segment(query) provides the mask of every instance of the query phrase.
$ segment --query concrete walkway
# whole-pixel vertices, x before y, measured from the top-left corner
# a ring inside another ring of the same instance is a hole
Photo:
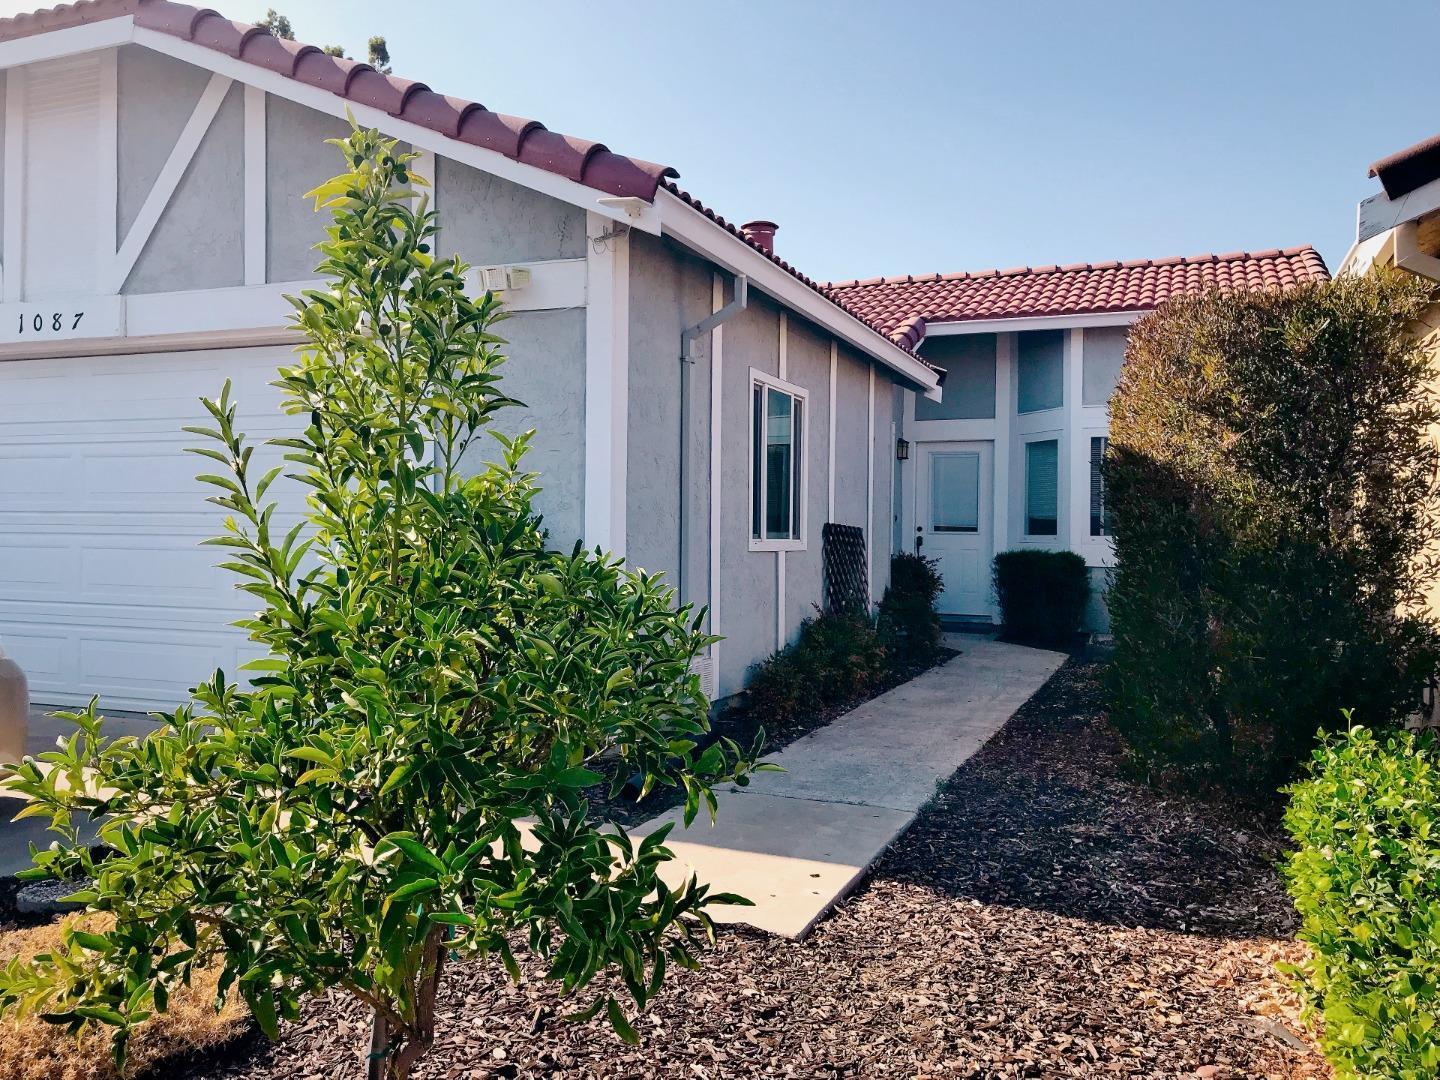
[[[722,906],[711,909],[717,921],[743,923],[794,939],[802,938],[908,827],[941,783],[978,749],[1063,663],[1063,654],[1002,643],[984,637],[948,635],[945,642],[963,655],[861,706],[767,759],[782,765],[786,772],[758,774],[748,788],[724,788],[715,826],[703,814],[688,830],[681,828],[682,811],[669,811],[633,831],[641,836],[670,821],[677,824],[667,843],[677,857],[666,877],[678,881],[693,872],[717,891],[740,893],[754,902],[754,907]]]

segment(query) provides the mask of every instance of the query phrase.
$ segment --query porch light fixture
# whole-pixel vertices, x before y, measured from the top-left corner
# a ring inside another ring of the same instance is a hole
[[[897,439],[896,446],[896,459],[902,461],[908,460],[909,456],[910,442],[902,437]]]

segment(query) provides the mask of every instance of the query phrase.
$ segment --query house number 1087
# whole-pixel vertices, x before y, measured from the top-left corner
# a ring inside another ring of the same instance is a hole
[[[23,334],[29,331],[37,333],[52,332],[60,332],[68,328],[64,325],[69,321],[69,331],[77,330],[84,315],[83,311],[71,313],[52,312],[49,316],[39,313],[29,316],[22,312],[19,316],[18,333]]]

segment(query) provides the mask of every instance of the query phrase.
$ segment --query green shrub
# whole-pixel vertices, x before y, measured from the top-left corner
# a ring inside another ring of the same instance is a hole
[[[1112,413],[1110,450],[1105,467],[1118,561],[1107,597],[1115,640],[1110,716],[1125,736],[1134,760],[1155,775],[1203,783],[1225,781],[1272,792],[1308,757],[1317,726],[1333,726],[1333,701],[1350,703],[1363,723],[1384,727],[1412,709],[1437,656],[1435,625],[1418,614],[1436,570],[1437,504],[1430,491],[1440,458],[1428,431],[1440,418],[1425,352],[1405,331],[1431,300],[1432,287],[1409,275],[1375,274],[1270,291],[1188,296],[1171,301],[1133,326]]]
[[[766,722],[786,722],[817,714],[822,707],[839,705],[867,698],[879,688],[887,675],[886,654],[872,621],[862,616],[847,614],[821,614],[805,621],[795,642],[755,666],[748,685],[748,702]]]
[[[1083,558],[1074,552],[1020,549],[1001,552],[994,557],[993,583],[1006,635],[1014,640],[1046,644],[1069,643],[1079,630],[1090,595],[1089,574]]]
[[[1285,865],[1285,876],[1303,922],[1299,937],[1312,947],[1311,959],[1297,967],[1312,1007],[1324,1018],[1323,1048],[1341,1078],[1386,1078],[1420,1080],[1440,1075],[1440,746],[1431,735],[1391,734],[1381,739],[1359,726],[1343,736],[1325,739],[1313,755],[1311,777],[1291,787],[1285,824],[1298,846]]]
[[[935,604],[944,587],[937,560],[910,553],[899,553],[891,559],[891,580],[879,605],[878,629],[892,672],[901,675],[933,665],[941,651],[941,627]]]

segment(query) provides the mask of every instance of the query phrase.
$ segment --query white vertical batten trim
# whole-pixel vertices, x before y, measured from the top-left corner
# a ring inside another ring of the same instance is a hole
[[[1011,333],[999,333],[996,340],[996,393],[994,451],[992,456],[993,554],[1007,550],[1012,501],[1015,497],[1010,480],[1010,463],[1012,455],[1012,425],[1017,405],[1015,371],[1016,334]],[[992,618],[998,623],[998,611],[992,606]]]
[[[587,262],[584,529],[586,545],[623,558],[626,538],[626,494],[628,438],[628,232],[602,215],[587,212]]]
[[[1066,548],[1080,552],[1089,539],[1088,518],[1089,455],[1082,415],[1083,391],[1083,362],[1084,328],[1066,330],[1063,399],[1068,462],[1066,462],[1067,522]]]
[[[835,519],[836,421],[836,399],[838,356],[838,343],[832,338],[830,345],[829,389],[828,400],[828,443],[827,502],[827,523],[833,523]]]
[[[3,245],[3,284],[0,295],[6,303],[22,300],[24,226],[25,107],[26,70],[21,68],[7,72],[4,187],[3,196],[5,226]]]
[[[232,84],[232,79],[215,73],[209,81],[112,262],[107,292],[120,291],[179,185],[200,144],[218,112]]]
[[[786,614],[785,610],[786,574],[785,551],[776,551],[776,589],[777,651],[784,648],[786,644]],[[779,312],[778,327],[778,346],[777,375],[782,380],[787,380],[788,356],[788,312],[783,309]],[[808,463],[802,457],[801,464],[802,472],[808,468]],[[807,426],[810,421],[808,417],[804,417],[801,422]],[[803,451],[803,445],[796,450]]]
[[[723,462],[723,324],[715,327],[711,336],[710,381],[710,456],[709,479],[710,498],[709,517],[709,568],[708,577],[709,599],[709,633],[719,634],[721,593],[720,582],[720,541],[722,532]],[[718,699],[724,694],[720,681],[719,653],[721,642],[714,642],[710,649],[712,682]],[[712,275],[712,314],[724,306],[724,280],[718,272]]]
[[[867,571],[867,586],[869,602],[873,605],[875,599],[874,578],[874,551],[873,534],[875,526],[874,522],[875,470],[875,366],[872,362],[869,366],[867,422],[867,522],[865,531]]]
[[[268,220],[266,199],[267,155],[266,93],[258,87],[246,85],[244,89],[244,234],[244,284],[249,285],[265,284],[267,276],[267,234]]]
[[[96,283],[98,292],[105,292],[105,277],[116,253],[117,241],[118,187],[118,77],[117,50],[109,49],[99,55],[99,81],[97,145],[96,150],[98,170],[97,197],[97,234]]]

